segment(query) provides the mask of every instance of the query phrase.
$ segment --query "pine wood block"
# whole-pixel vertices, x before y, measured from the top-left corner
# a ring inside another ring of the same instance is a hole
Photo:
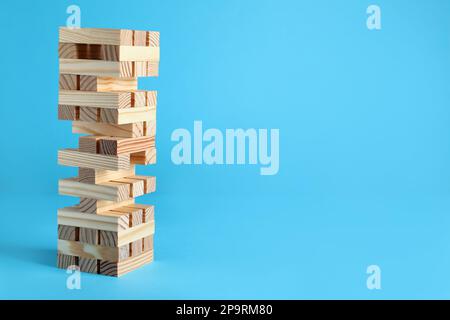
[[[79,237],[79,230],[77,227],[73,226],[62,225],[58,225],[58,239],[69,240],[74,241],[78,241]]]
[[[93,44],[75,43],[59,43],[59,58],[66,59],[86,59],[93,60],[116,61],[159,61],[160,57],[159,47],[141,46],[128,46],[106,45]]]
[[[80,79],[80,88],[72,88],[68,90],[72,90],[93,91],[99,92],[120,91],[136,91],[138,84],[136,78],[124,78],[102,77],[79,75]]]
[[[128,246],[124,246],[124,248],[116,247],[110,247],[97,245],[93,245],[79,242],[75,241],[71,241],[58,239],[58,253],[61,254],[74,256],[84,258],[106,260],[115,261],[119,261],[122,259],[128,258],[129,252]]]
[[[144,222],[148,222],[154,220],[154,207],[153,205],[135,204],[136,203],[132,204],[126,205],[127,208],[135,209],[139,209],[142,210],[142,221]]]
[[[135,164],[139,164],[143,165],[154,164],[156,163],[156,148],[150,148],[143,151],[131,154],[130,157],[130,161]]]
[[[116,156],[110,155],[106,155],[96,154],[85,152],[81,152],[76,149],[66,149],[58,151],[58,164],[68,166],[80,167],[104,170],[129,170],[131,165],[130,160],[130,156],[126,154]]]
[[[80,109],[78,106],[58,105],[58,119],[61,120],[75,120],[79,119],[80,115]]]
[[[69,179],[63,179],[59,180],[59,194],[72,196],[79,197],[88,197],[93,199],[115,201],[117,202],[126,200],[130,198],[131,193],[131,184],[127,183],[111,182],[105,182],[98,184],[91,184],[79,182],[78,178],[71,178]]]
[[[124,215],[112,214],[107,211],[95,214],[85,213],[78,207],[68,207],[64,208],[58,209],[58,225],[69,227],[87,228],[101,230],[118,232],[119,231],[128,229],[130,224],[129,215],[125,214]],[[74,238],[68,239],[63,237],[60,239],[69,240],[77,240]]]
[[[100,269],[99,266],[99,260],[95,259],[83,258],[79,258],[79,267],[81,272],[94,273],[98,273]]]
[[[149,122],[141,122],[119,125],[103,123],[97,123],[78,121],[74,121],[72,124],[72,133],[81,133],[102,136],[110,136],[126,138],[135,138],[145,136],[155,136],[156,132],[156,125],[151,125],[156,122],[147,123]]]
[[[79,121],[91,123],[98,123],[119,125],[137,123],[141,123],[145,121],[156,122],[156,107],[140,107],[116,109],[106,108],[86,107],[72,106],[58,105],[58,120],[66,120]]]
[[[118,109],[123,108],[144,107],[149,106],[148,104],[147,97],[150,96],[150,102],[155,104],[151,106],[156,106],[156,91],[145,91],[123,92],[97,92],[91,91],[69,90],[60,90],[59,95],[59,105],[67,105],[104,108]]]
[[[67,269],[72,266],[77,266],[78,264],[78,257],[73,256],[64,254],[57,253],[57,266],[58,268]]]
[[[134,138],[108,137],[109,136],[83,136],[79,138],[79,150],[83,152],[88,152],[109,155],[115,155],[135,153],[145,151],[152,148],[155,148],[155,138],[150,136],[146,136]]]
[[[131,164],[130,169],[124,170],[116,170],[118,171],[110,170],[99,170],[88,168],[79,168],[78,173],[79,181],[85,183],[96,184],[126,177],[135,175],[135,166]]]
[[[100,200],[80,197],[80,202],[77,206],[81,212],[92,214],[100,214],[119,207],[134,204],[134,199],[124,200],[126,201],[117,202],[105,200]]]
[[[100,261],[100,269],[99,274],[111,276],[119,277],[128,273],[140,267],[153,261],[153,250],[145,252],[138,256],[132,257],[117,263],[108,261]]]
[[[159,63],[152,61],[109,61],[99,60],[77,59],[65,59],[61,58],[59,61],[59,67],[60,73],[66,74],[85,75],[103,77],[128,78],[158,76],[159,68]]]
[[[94,244],[98,244],[99,234],[99,230],[91,228],[80,227],[79,230],[79,242],[91,244],[96,245]],[[62,239],[65,240],[67,239]]]
[[[128,30],[122,29],[111,29],[89,28],[84,28],[72,29],[64,27],[59,28],[59,43],[92,44],[99,44],[121,46],[144,46],[159,47],[160,43],[159,38],[159,32],[153,31]]]
[[[153,251],[153,235],[150,236],[146,237],[145,236],[142,240],[143,244],[143,250],[144,252],[149,251]]]
[[[81,258],[98,259],[102,260],[119,261],[127,258],[132,255],[133,250],[137,254],[141,254],[143,247],[142,239],[154,235],[154,221],[138,225],[119,232],[81,228],[80,229],[83,234],[79,241],[66,240],[62,239],[58,239],[58,253],[68,255],[76,256]]]
[[[66,269],[70,266],[80,266],[80,271],[109,276],[118,277],[122,276],[132,271],[152,262],[153,260],[153,248],[139,255],[126,258],[120,261],[113,261],[93,259],[86,258],[67,255],[58,253],[58,267],[61,268]]]
[[[145,222],[144,220],[145,216],[145,210],[140,208],[136,208],[129,206],[121,206],[123,207],[115,208],[110,211],[122,215],[124,214],[128,216],[129,225],[130,227],[135,226],[136,226]]]
[[[78,197],[119,202],[127,200],[149,193],[154,192],[156,187],[156,177],[136,176],[127,177],[95,184],[80,182],[79,177],[59,180],[59,193],[62,195],[66,195]]]

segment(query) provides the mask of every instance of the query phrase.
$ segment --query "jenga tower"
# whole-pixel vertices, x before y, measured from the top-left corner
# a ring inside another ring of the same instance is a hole
[[[72,133],[80,133],[78,149],[65,149],[58,152],[59,165],[78,167],[78,177],[59,180],[59,194],[79,197],[79,205],[58,209],[58,267],[65,268],[75,265],[82,271],[113,276],[119,276],[131,271],[153,260],[154,211],[153,205],[135,204],[135,197],[155,191],[156,177],[136,175],[135,164],[148,165],[156,162],[155,136],[156,132],[156,91],[137,90],[137,77],[157,76],[159,61],[159,32],[87,28],[75,29],[61,28],[59,35],[59,61],[60,65],[58,119],[63,120],[72,120]]]

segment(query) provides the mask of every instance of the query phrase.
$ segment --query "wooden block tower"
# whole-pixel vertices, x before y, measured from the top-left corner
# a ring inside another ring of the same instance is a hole
[[[155,191],[156,183],[155,177],[136,175],[135,164],[147,165],[156,163],[155,135],[156,131],[156,91],[143,91],[137,89],[137,77],[158,76],[159,56],[159,32],[84,28],[78,29],[60,28],[59,33],[59,86],[58,119],[72,121],[72,132],[84,134],[79,137],[78,149],[66,149],[58,151],[58,164],[66,166],[78,167],[78,177],[59,180],[59,194],[79,197],[79,205],[58,209],[58,248],[57,265],[61,268],[77,265],[81,271],[112,276],[119,276],[131,271],[153,260],[154,211],[153,205],[136,204],[134,198]]]

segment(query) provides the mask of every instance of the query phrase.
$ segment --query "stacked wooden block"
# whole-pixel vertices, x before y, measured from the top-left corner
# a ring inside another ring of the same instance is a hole
[[[148,165],[156,162],[155,136],[156,132],[156,91],[143,91],[137,89],[137,77],[158,76],[159,54],[159,32],[101,29],[75,29],[61,28],[59,35],[59,61],[60,65],[58,119],[72,121],[72,132],[84,134],[79,137],[78,149],[67,149],[58,151],[58,163],[65,166],[79,167],[77,177],[59,180],[59,194],[79,197],[79,205],[58,210],[58,267],[65,268],[76,265],[81,271],[114,276],[119,276],[153,261],[154,206],[135,203],[135,197],[155,191],[156,177],[136,175],[135,164]]]

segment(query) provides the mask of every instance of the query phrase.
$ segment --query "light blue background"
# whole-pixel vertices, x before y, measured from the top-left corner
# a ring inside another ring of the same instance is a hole
[[[0,298],[104,299],[109,298],[209,298],[450,298],[450,2],[425,0],[257,1],[88,1],[9,1],[1,4],[0,185],[1,214],[0,235]],[[78,136],[71,134],[70,122],[57,121],[58,62],[57,57],[58,27],[65,24],[67,6],[74,3],[82,8],[82,26],[155,30],[161,31],[161,51],[160,78],[140,80],[141,89],[158,89],[158,165],[138,169],[141,174],[156,174],[158,181],[158,193],[142,197],[139,202],[156,204],[155,262],[120,279],[82,274],[82,290],[66,290],[66,272],[56,268],[56,208],[74,204],[76,199],[57,195],[57,179],[75,175],[77,170],[56,165],[57,149],[76,146]],[[192,128],[194,120],[202,120],[205,128],[280,128],[280,170],[277,176],[260,176],[258,166],[173,166],[170,157],[172,131],[177,128]],[[382,31],[369,31],[366,27],[366,6],[375,3],[382,7]],[[371,291],[366,288],[366,268],[373,263],[382,268],[382,291]]]

